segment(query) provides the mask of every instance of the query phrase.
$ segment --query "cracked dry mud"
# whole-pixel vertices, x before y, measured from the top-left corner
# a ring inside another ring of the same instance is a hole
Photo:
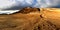
[[[60,9],[54,8],[39,8],[41,9],[34,8],[36,9],[30,8],[31,10],[30,11],[25,9],[22,11],[18,12],[14,14],[8,15],[0,15],[0,30],[60,30]],[[28,9],[29,9],[29,8],[28,7]],[[32,9],[33,9],[33,10],[32,11]],[[29,13],[28,14],[28,12],[29,12]]]

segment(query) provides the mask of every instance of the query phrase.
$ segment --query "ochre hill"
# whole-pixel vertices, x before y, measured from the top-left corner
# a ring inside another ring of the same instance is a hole
[[[22,10],[16,13],[8,15],[0,15],[0,30],[60,30],[60,9],[56,8],[39,8],[41,9],[35,8],[36,9],[33,8],[28,8],[26,11],[25,7],[22,12]],[[30,9],[31,9],[30,11],[29,9]],[[28,9],[29,11],[28,13]]]

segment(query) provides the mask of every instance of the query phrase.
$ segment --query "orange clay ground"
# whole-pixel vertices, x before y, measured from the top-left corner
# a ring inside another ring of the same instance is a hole
[[[26,13],[28,14],[19,13],[19,12],[14,14],[8,15],[0,15],[0,30],[60,30],[60,9],[56,8],[40,8],[40,9],[39,13],[38,11],[34,12]]]

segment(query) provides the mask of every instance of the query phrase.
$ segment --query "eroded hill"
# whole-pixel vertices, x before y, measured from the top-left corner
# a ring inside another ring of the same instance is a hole
[[[54,8],[53,9],[52,8],[40,8],[40,9],[35,8],[34,10],[33,8],[30,8],[31,10],[28,9],[26,10],[25,8],[23,11],[18,12],[14,14],[11,14],[11,15],[0,15],[0,30],[60,30],[60,9]],[[25,12],[27,12],[25,13]],[[29,10],[29,11],[28,10]],[[29,13],[28,13],[29,12]]]

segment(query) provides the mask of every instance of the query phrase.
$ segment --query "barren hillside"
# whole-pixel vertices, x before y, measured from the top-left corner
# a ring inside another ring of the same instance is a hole
[[[25,10],[27,9],[25,9],[22,11],[9,15],[0,15],[0,30],[60,30],[60,9],[54,8],[40,8],[40,10],[38,9],[31,8],[34,10],[27,11],[30,9]],[[29,12],[29,13],[28,14],[28,12]]]

